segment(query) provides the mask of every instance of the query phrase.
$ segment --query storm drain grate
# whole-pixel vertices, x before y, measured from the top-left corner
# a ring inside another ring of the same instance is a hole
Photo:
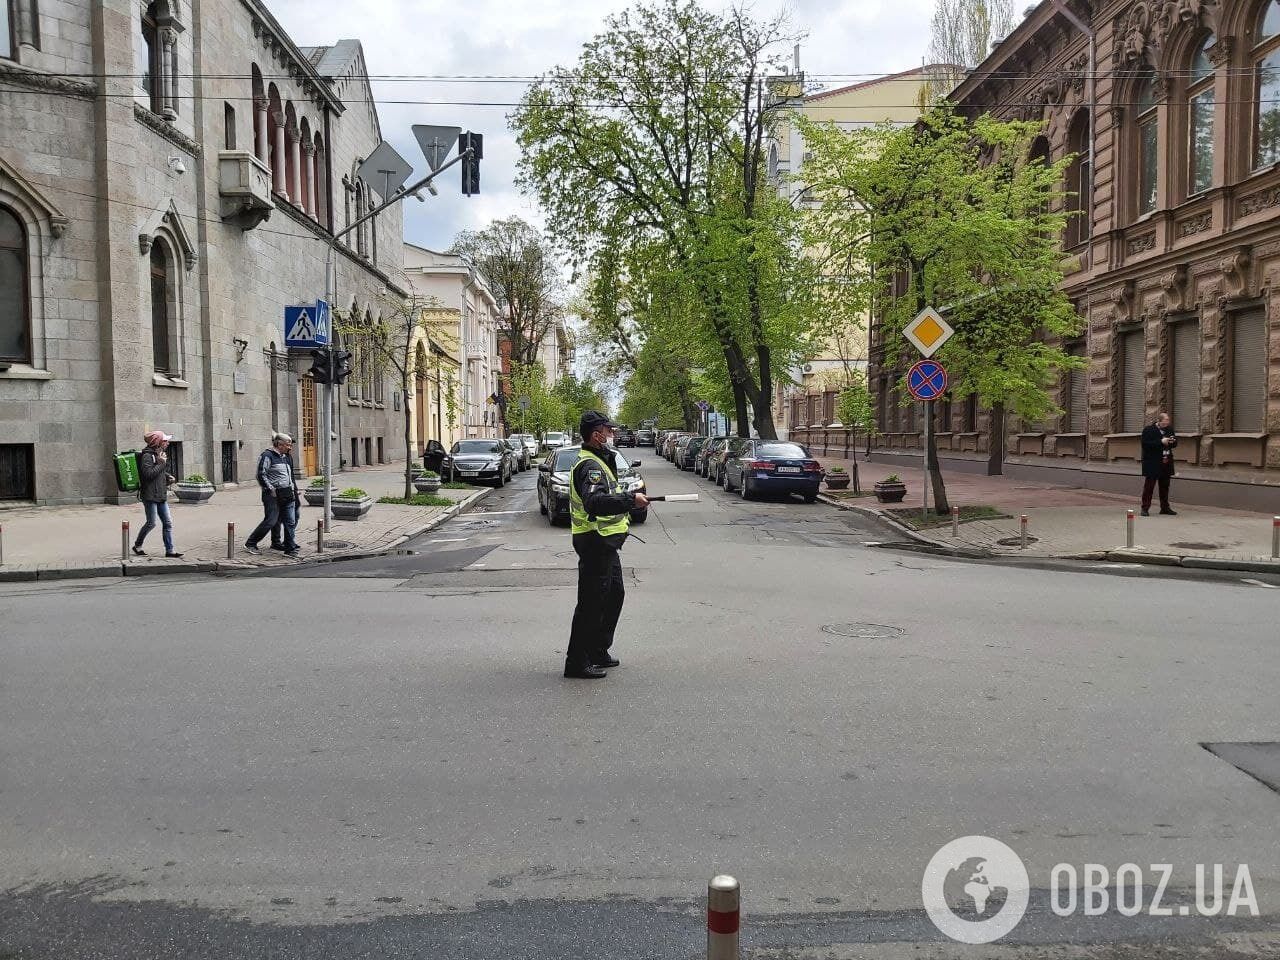
[[[1181,549],[1198,550],[1212,550],[1224,548],[1227,544],[1203,542],[1180,541],[1170,543],[1169,546]]]
[[[324,547],[326,551],[333,550],[337,550],[350,549],[353,545],[351,542],[340,540],[331,539],[327,537],[324,540]]]
[[[872,623],[854,622],[856,623],[828,624],[821,627],[822,631],[834,635],[856,639],[890,639],[904,636],[904,630],[893,626]]]
[[[1021,546],[1024,540],[1019,536],[1014,536],[995,540],[996,544],[1003,546]],[[1039,538],[1028,535],[1025,542],[1028,544],[1033,544],[1039,542]]]

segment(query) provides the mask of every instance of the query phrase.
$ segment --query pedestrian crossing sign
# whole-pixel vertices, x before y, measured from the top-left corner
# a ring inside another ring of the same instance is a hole
[[[287,306],[284,311],[285,343],[286,347],[305,348],[312,348],[330,345],[331,323],[329,304],[319,299],[314,305]]]

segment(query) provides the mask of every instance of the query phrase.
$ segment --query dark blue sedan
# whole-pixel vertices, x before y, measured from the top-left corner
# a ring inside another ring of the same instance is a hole
[[[764,494],[801,494],[806,502],[814,502],[817,498],[823,473],[820,463],[812,458],[804,447],[796,443],[785,441],[754,439],[746,442],[725,461],[722,483],[726,491],[739,490],[743,499],[749,500]]]

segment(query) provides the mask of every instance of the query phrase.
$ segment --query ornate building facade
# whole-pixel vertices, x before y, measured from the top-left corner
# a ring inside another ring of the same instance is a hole
[[[1005,473],[1131,492],[1139,453],[1138,433],[1162,410],[1170,412],[1179,435],[1179,496],[1190,501],[1275,510],[1280,500],[1280,0],[1067,0],[1068,17],[1055,2],[1041,2],[950,97],[964,113],[1042,120],[1045,128],[1030,154],[1055,159],[1075,155],[1067,173],[1068,206],[1076,215],[1064,235],[1065,289],[1085,322],[1084,334],[1068,348],[1088,360],[1087,368],[1063,378],[1056,391],[1062,415],[1044,424],[1009,424]],[[985,470],[990,441],[987,414],[971,401],[935,404],[941,454],[952,468]],[[876,365],[873,330],[872,384],[878,395],[878,459],[894,460],[921,445],[922,413],[892,402],[898,378]]]
[[[298,48],[259,0],[61,0],[57,4],[7,0],[0,31],[0,499],[56,503],[93,502],[117,497],[107,456],[140,446],[144,429],[161,429],[176,437],[174,464],[182,474],[201,473],[216,483],[252,482],[252,463],[274,429],[294,433],[300,469],[310,474],[320,469],[321,390],[308,378],[309,354],[284,349],[283,308],[324,297],[326,255],[333,237],[378,202],[355,168],[382,138],[360,44],[352,39],[317,48]],[[336,244],[337,308],[352,317],[374,317],[387,296],[404,296],[400,212],[394,207]],[[360,464],[402,457],[399,420],[379,372],[366,370],[335,410],[339,463]]]

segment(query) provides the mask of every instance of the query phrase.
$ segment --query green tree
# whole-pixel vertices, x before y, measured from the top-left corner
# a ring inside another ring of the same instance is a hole
[[[532,432],[541,437],[549,430],[559,430],[565,427],[567,418],[564,404],[547,385],[545,368],[540,362],[526,363],[512,362],[508,381],[511,390],[507,417],[514,419],[521,427],[521,432]],[[523,398],[528,400],[527,408],[522,405]]]
[[[570,426],[577,424],[583,413],[589,410],[604,411],[608,405],[598,386],[590,378],[580,379],[572,372],[561,377],[552,389],[552,394],[560,403],[566,420]]]
[[[1051,165],[1027,158],[1038,124],[999,121],[987,115],[969,120],[937,107],[910,130],[881,127],[850,131],[800,120],[800,126],[812,156],[802,174],[824,201],[809,214],[808,235],[813,247],[844,258],[841,285],[848,295],[872,306],[878,324],[884,369],[901,369],[914,355],[901,330],[926,305],[941,309],[957,332],[938,355],[950,372],[953,396],[977,395],[993,411],[993,448],[1003,439],[1005,411],[1036,422],[1057,411],[1050,393],[1065,371],[1081,365],[1061,348],[1061,340],[1079,333],[1082,322],[1061,290],[1061,255],[1057,243],[1066,219],[1060,211],[1062,173],[1070,157]],[[926,456],[937,510],[949,509],[933,441]],[[1002,452],[993,449],[989,470],[998,473]]]

